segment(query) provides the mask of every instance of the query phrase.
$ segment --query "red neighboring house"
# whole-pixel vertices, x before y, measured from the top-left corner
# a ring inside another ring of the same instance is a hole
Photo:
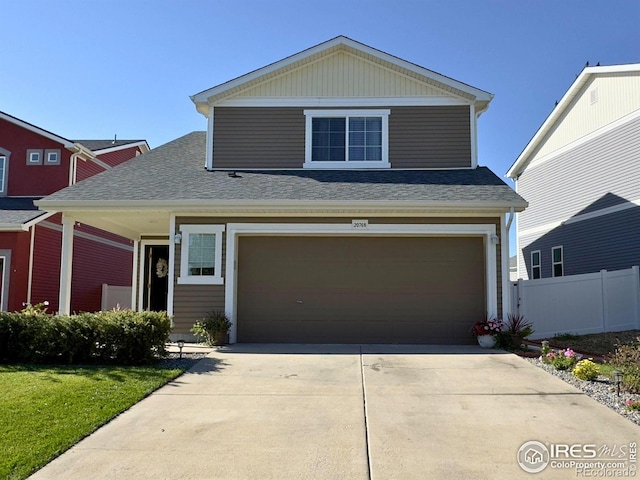
[[[148,151],[149,147],[145,140],[69,140],[0,111],[0,309],[7,311],[21,310],[25,303],[36,304],[45,301],[49,301],[49,311],[57,311],[59,299],[62,233],[61,214],[40,212],[33,201],[116,166]],[[71,311],[96,311],[101,309],[102,285],[131,286],[133,262],[133,243],[129,240],[90,226],[76,224],[74,231],[73,261],[75,266],[71,283]]]

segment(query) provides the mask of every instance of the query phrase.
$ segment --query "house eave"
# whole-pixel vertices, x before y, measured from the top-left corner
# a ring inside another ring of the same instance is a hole
[[[512,179],[517,179],[526,169],[531,160],[534,153],[540,144],[562,116],[575,98],[580,92],[583,86],[588,82],[591,77],[599,75],[636,72],[640,72],[640,63],[631,64],[606,66],[585,67],[569,88],[550,114],[525,147],[508,171],[505,176]]]
[[[208,117],[210,107],[215,103],[214,97],[219,98],[221,94],[256,81],[271,74],[321,53],[335,48],[346,47],[364,54],[372,56],[435,82],[449,87],[472,99],[472,102],[478,105],[478,111],[485,111],[494,95],[488,92],[484,91],[402,59],[353,40],[344,36],[339,36],[330,40],[231,80],[191,96],[198,112]]]
[[[314,211],[332,211],[339,210],[344,211],[369,209],[382,211],[448,212],[452,213],[483,212],[502,213],[508,211],[512,208],[516,211],[523,211],[527,206],[527,202],[487,201],[396,201],[392,200],[358,201],[327,200],[319,201],[307,201],[293,200],[283,201],[253,200],[184,200],[180,201],[170,200],[140,200],[136,201],[124,200],[103,201],[99,200],[77,201],[59,201],[43,199],[35,202],[36,206],[45,211],[125,211],[162,210],[170,213],[186,211],[199,212],[208,212],[212,211],[223,212],[246,211],[263,212],[267,211],[282,212],[295,210]]]

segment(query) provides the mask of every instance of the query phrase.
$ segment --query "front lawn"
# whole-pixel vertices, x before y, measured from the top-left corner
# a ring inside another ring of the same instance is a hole
[[[24,479],[83,438],[167,382],[184,372],[181,368],[165,369],[155,367],[63,367],[24,365],[0,366],[0,479]]]

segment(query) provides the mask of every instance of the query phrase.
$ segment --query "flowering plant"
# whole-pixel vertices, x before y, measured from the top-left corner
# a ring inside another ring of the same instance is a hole
[[[542,362],[553,366],[557,370],[572,370],[578,361],[576,354],[571,348],[566,348],[568,349],[557,351],[551,351],[544,353],[541,357]]]
[[[489,318],[482,320],[476,321],[471,330],[474,337],[482,336],[487,335],[495,335],[501,332],[503,328],[502,320],[498,319]]]
[[[633,400],[627,399],[625,402],[627,410],[634,411],[640,411],[640,400]]]

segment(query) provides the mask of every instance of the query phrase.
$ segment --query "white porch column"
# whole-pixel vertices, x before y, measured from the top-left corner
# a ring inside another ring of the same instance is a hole
[[[62,219],[62,238],[61,261],[59,300],[59,314],[64,315],[69,315],[71,310],[71,287],[72,271],[73,249],[73,237],[75,221],[72,217],[63,214]]]
[[[132,269],[131,292],[131,303],[130,308],[134,311],[138,311],[137,300],[138,265],[139,245],[139,240],[134,240],[133,247],[133,262]]]

